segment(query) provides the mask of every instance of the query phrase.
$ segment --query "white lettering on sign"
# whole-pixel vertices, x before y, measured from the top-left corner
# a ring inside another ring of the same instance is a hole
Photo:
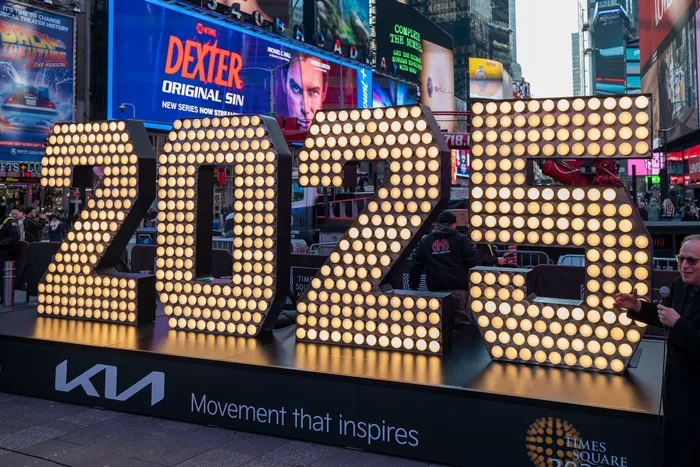
[[[65,360],[56,366],[55,383],[55,390],[61,392],[69,392],[79,386],[81,386],[86,394],[91,397],[103,397],[110,400],[125,401],[148,386],[151,386],[151,407],[164,399],[165,376],[163,372],[153,371],[119,394],[117,394],[117,378],[118,370],[116,366],[100,364],[95,365],[75,378],[70,381],[67,380],[67,369],[68,361]],[[101,396],[99,392],[92,383],[91,379],[96,375],[104,371],[105,373],[105,379],[104,396]]]

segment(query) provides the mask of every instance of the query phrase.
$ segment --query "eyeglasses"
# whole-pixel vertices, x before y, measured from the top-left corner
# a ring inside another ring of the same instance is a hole
[[[675,258],[678,264],[678,266],[682,266],[683,261],[687,261],[688,265],[691,266],[695,266],[700,260],[700,259],[692,257],[687,257],[679,255],[675,255]]]

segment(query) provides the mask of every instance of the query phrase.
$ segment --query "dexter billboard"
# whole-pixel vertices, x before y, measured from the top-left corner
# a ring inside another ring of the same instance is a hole
[[[0,112],[0,160],[40,161],[43,155],[44,141],[56,121],[71,121],[74,117],[74,22],[73,18],[34,8],[0,0]]]
[[[298,118],[305,129],[317,110],[369,106],[369,83],[358,74],[359,67],[343,65],[330,54],[312,55],[289,40],[275,41],[225,22],[157,0],[111,0],[110,24],[108,118],[127,117],[133,112],[137,118],[156,128],[170,128],[173,121],[180,118],[263,113],[273,112],[278,115]],[[136,109],[127,106],[125,114],[119,110],[122,103],[133,103]],[[358,91],[358,79],[363,84]]]

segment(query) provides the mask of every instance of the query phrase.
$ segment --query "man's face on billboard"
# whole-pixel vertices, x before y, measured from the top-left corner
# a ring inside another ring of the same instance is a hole
[[[290,65],[285,86],[289,116],[298,118],[302,128],[306,129],[310,124],[316,112],[322,109],[326,96],[327,89],[324,79],[324,71],[315,65],[309,59],[295,60],[291,65]]]

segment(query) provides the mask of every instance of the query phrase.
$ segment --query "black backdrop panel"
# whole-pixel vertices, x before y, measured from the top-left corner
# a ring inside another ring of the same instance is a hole
[[[355,448],[411,458],[456,465],[513,467],[539,465],[564,467],[610,465],[635,467],[659,465],[660,425],[654,417],[628,412],[606,410],[457,389],[337,376],[278,367],[267,367],[173,357],[146,352],[117,350],[43,341],[3,337],[0,341],[0,391],[179,420]]]

